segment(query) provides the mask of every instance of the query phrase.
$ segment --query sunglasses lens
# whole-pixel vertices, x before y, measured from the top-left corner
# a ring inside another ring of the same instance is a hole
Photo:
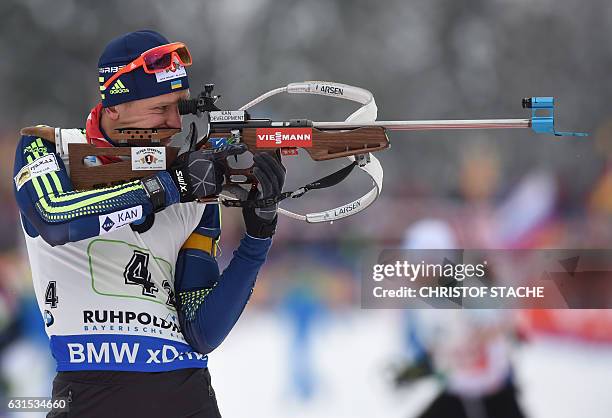
[[[172,54],[167,52],[151,52],[143,57],[146,68],[150,71],[154,72],[164,70],[170,67],[172,58]]]
[[[189,52],[187,48],[185,47],[181,47],[176,50],[177,56],[178,54],[180,61],[181,59],[182,64],[186,66],[191,65],[191,57]]]
[[[187,66],[191,65],[191,57],[189,52],[185,45],[177,47],[175,45],[166,45],[153,49],[143,54],[145,70],[149,72],[158,72],[172,68],[172,62],[174,54],[178,57],[182,65]]]

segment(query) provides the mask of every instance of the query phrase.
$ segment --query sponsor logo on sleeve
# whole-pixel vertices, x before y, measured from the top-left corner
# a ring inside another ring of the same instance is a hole
[[[60,170],[55,154],[50,153],[38,158],[22,168],[14,178],[17,190],[19,191],[24,184],[34,178],[56,171]]]
[[[32,142],[32,143],[23,149],[23,154],[31,153],[32,154],[37,153],[40,155],[44,155],[48,153],[47,148],[43,146],[39,145],[35,142]]]
[[[99,233],[100,235],[112,232],[141,218],[142,218],[142,205],[115,212],[99,216]]]
[[[282,148],[287,147],[312,148],[312,128],[258,128],[256,131],[256,148]]]
[[[182,193],[188,193],[187,184],[184,179],[183,171],[179,169],[175,169],[175,173],[180,189],[181,194]]]
[[[166,170],[166,151],[165,147],[131,147],[131,160],[132,170],[136,171],[141,170]]]
[[[106,216],[106,217],[102,225],[102,230],[103,228],[106,232],[110,232],[110,231],[115,224],[109,216]]]

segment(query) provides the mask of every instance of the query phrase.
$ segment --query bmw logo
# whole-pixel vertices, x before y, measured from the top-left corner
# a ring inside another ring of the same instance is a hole
[[[51,312],[47,310],[45,310],[44,313],[44,319],[46,327],[52,326],[54,322],[54,318]]]

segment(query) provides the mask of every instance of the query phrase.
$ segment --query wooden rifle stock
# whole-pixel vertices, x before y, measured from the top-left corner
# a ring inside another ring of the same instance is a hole
[[[310,156],[315,161],[321,161],[379,151],[383,150],[389,147],[389,141],[384,128],[378,127],[361,127],[356,129],[344,130],[323,130],[315,128],[312,129],[312,147],[307,148],[303,148]],[[258,151],[269,151],[271,148],[258,148],[256,145],[256,128],[246,128],[242,130],[241,141],[246,144],[251,152]]]
[[[100,148],[87,144],[69,144],[70,177],[76,190],[87,190],[112,186],[152,175],[160,170],[131,170],[131,147],[118,147]],[[389,147],[389,141],[384,128],[380,127],[363,127],[347,130],[324,130],[313,128],[312,148],[302,148],[316,161],[321,161],[384,150]],[[254,179],[251,172],[251,168],[243,169],[234,169],[226,163],[228,171],[226,181],[237,184],[251,183]],[[246,128],[242,130],[240,139],[252,153],[273,151],[278,148],[257,148],[256,143],[256,128]],[[86,166],[84,161],[87,156],[108,157],[113,157],[119,161],[97,166]],[[179,148],[173,147],[166,147],[166,157],[167,167],[170,167],[177,156]],[[232,181],[232,176],[246,176],[244,181]],[[232,133],[228,132],[226,136],[230,137]],[[203,147],[210,147],[206,142]],[[216,136],[223,133],[215,132]],[[123,157],[121,162],[118,157]]]

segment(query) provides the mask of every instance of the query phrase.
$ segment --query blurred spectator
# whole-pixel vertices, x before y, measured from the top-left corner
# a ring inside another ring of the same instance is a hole
[[[432,374],[438,377],[441,383],[441,391],[419,418],[523,418],[517,399],[510,358],[510,334],[513,316],[501,310],[469,309],[464,310],[424,309],[406,311],[406,335],[407,349],[410,354],[408,362],[396,375],[396,384],[401,385]],[[444,221],[427,219],[414,224],[406,231],[403,246],[406,250],[435,249],[457,249],[457,242],[451,229]]]

